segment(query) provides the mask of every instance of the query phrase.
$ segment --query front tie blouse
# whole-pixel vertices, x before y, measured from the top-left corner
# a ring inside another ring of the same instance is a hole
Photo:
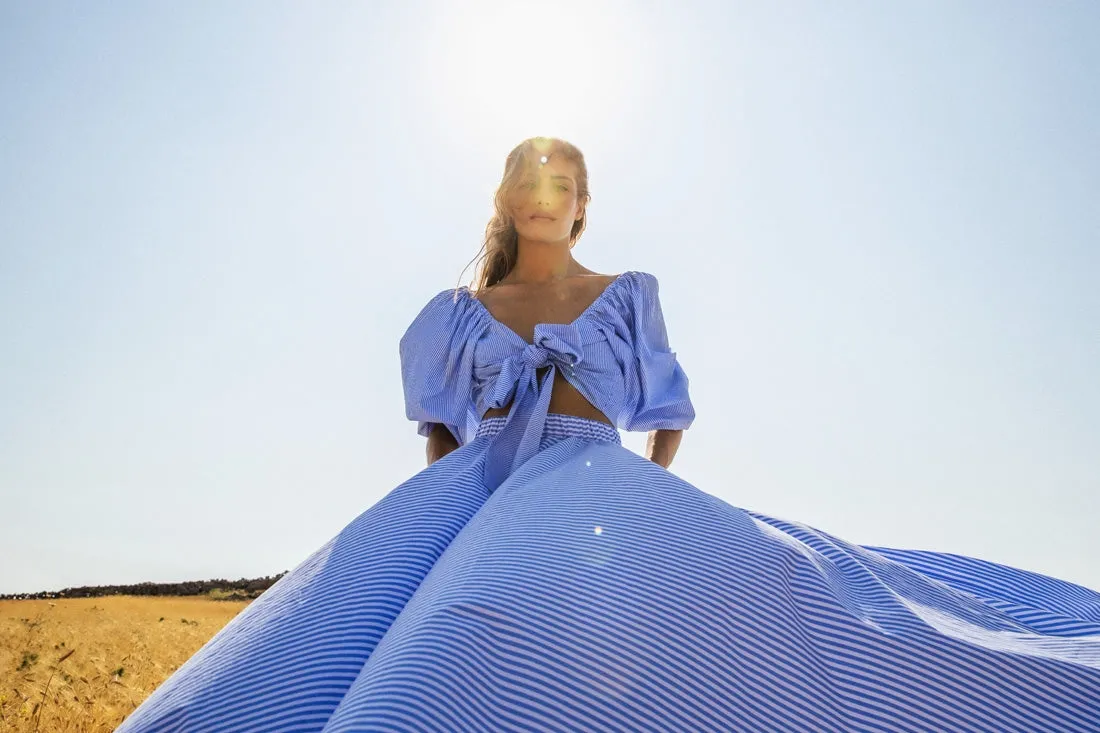
[[[442,291],[425,305],[399,341],[401,369],[407,418],[418,422],[418,434],[427,436],[434,422],[446,426],[461,446],[469,442],[486,411],[512,403],[504,428],[491,439],[486,478],[492,489],[537,452],[557,371],[618,428],[630,431],[687,429],[696,415],[688,394],[688,380],[669,345],[654,275],[630,270],[616,277],[584,312],[569,324],[537,324],[530,343],[494,317],[467,287]],[[550,367],[540,381],[537,369]]]

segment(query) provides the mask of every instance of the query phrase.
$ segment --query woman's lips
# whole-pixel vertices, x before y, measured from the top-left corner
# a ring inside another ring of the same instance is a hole
[[[529,218],[533,221],[540,220],[551,221],[556,220],[552,217],[536,215]]]

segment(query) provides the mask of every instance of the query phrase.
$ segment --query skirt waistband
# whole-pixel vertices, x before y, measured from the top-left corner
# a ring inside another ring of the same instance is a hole
[[[612,425],[596,420],[558,413],[547,413],[544,431],[540,443],[540,451],[555,443],[570,437],[577,437],[587,440],[603,442],[611,442],[621,445],[621,437],[618,430]],[[475,437],[495,435],[502,430],[507,421],[507,416],[496,416],[483,419],[476,429]]]

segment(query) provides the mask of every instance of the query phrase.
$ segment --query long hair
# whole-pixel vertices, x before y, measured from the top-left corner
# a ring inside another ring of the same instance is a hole
[[[511,195],[528,168],[542,156],[556,156],[572,161],[576,166],[576,191],[578,203],[584,206],[584,214],[573,223],[570,234],[570,246],[574,245],[586,226],[587,205],[591,198],[587,170],[583,155],[577,147],[559,138],[533,137],[520,142],[507,156],[502,179],[494,196],[494,213],[487,224],[482,248],[463,272],[472,264],[476,264],[471,290],[475,292],[496,284],[509,273],[517,261],[518,235],[508,202]]]

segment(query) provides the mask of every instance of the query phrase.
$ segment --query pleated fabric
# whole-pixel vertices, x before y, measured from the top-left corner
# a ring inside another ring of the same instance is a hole
[[[853,545],[814,528],[732,506],[620,446],[617,430],[603,423],[550,414],[536,455],[490,492],[483,483],[486,449],[507,419],[488,419],[458,449],[394,489],[242,611],[145,701],[118,729],[124,733],[178,731],[392,732],[616,731],[1100,731],[1100,593],[1050,577],[952,554]]]

